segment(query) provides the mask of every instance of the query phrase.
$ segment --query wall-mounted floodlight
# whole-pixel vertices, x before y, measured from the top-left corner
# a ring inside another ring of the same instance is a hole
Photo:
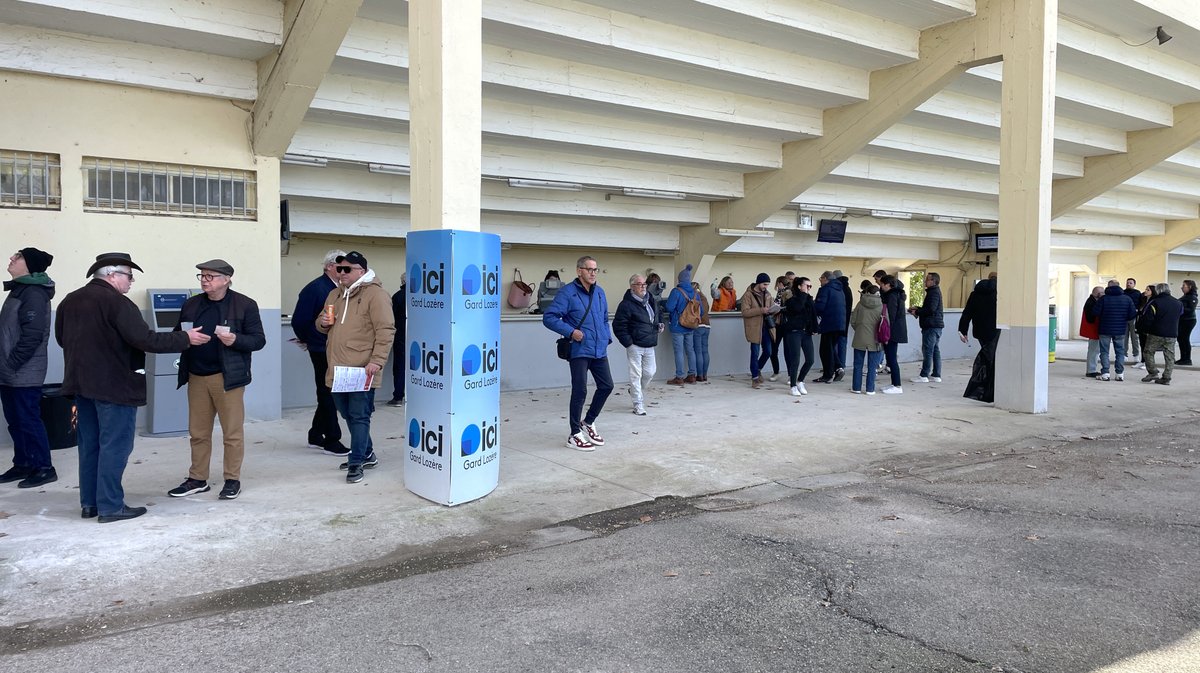
[[[284,154],[281,159],[281,163],[294,165],[298,165],[318,167],[325,167],[328,162],[327,158],[295,154]]]
[[[583,185],[579,183],[543,180],[510,178],[507,182],[510,187],[519,188],[531,188],[555,190],[568,191],[582,191]]]
[[[369,163],[368,168],[369,172],[379,174],[386,174],[407,176],[411,174],[411,170],[410,166],[376,163]]]

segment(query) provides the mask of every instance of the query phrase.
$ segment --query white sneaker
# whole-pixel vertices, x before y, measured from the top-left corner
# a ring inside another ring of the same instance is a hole
[[[1110,375],[1107,373],[1103,373],[1099,378],[1099,380],[1104,381],[1110,381],[1111,379]]]
[[[803,382],[799,382],[797,387],[801,395],[806,395],[809,393],[808,392]]]
[[[766,379],[770,382],[774,382],[778,380],[779,374],[774,374]]]
[[[862,391],[860,390],[851,389],[850,392],[853,394],[862,394]]]
[[[1146,366],[1144,362],[1140,362],[1136,364],[1134,368],[1143,370],[1147,367]]]
[[[875,395],[877,393],[874,391],[867,391],[865,394],[869,396]]]
[[[902,388],[897,386],[890,386],[882,390],[883,394],[903,394]]]
[[[1115,380],[1118,381],[1124,381],[1124,377],[1123,373],[1119,373],[1115,375]]]
[[[569,437],[567,441],[567,446],[574,449],[587,452],[594,451],[595,446],[588,437],[585,431],[581,431]]]
[[[910,382],[919,383],[927,383],[931,380],[927,377],[923,376],[917,376],[910,379]]]
[[[929,377],[929,381],[938,383],[942,382],[942,378],[941,377],[931,376],[933,377]]]
[[[793,386],[790,390],[790,394],[793,396],[799,396],[802,394],[797,386]]]
[[[597,432],[595,424],[582,423],[581,431],[585,433],[591,443],[596,446],[603,446],[605,442],[601,435]]]
[[[646,412],[643,406],[638,405],[633,408],[632,413],[636,415],[645,416]]]

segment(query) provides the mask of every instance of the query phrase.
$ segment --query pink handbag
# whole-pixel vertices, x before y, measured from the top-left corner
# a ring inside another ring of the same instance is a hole
[[[533,287],[523,281],[521,273],[518,269],[514,269],[514,280],[511,285],[508,293],[507,302],[510,307],[517,309],[521,309],[529,307],[531,303],[534,290]]]

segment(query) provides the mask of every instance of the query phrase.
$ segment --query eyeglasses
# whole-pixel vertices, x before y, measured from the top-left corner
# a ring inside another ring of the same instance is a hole
[[[591,273],[597,273],[599,269],[597,268],[599,267],[576,267],[580,270]]]
[[[126,276],[132,280],[134,276],[131,272],[127,272],[118,270],[114,270],[110,273],[117,274],[118,274]]]
[[[206,282],[210,282],[217,278],[223,277],[223,274],[216,274],[218,275],[210,274],[196,274],[196,278]]]
[[[644,287],[648,284],[644,283],[635,283],[631,284],[631,287]]]
[[[346,266],[336,266],[335,269],[336,272],[345,274],[350,273],[355,270],[358,270],[358,267]]]

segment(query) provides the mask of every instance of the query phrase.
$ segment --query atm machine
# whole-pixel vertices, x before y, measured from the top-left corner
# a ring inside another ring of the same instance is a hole
[[[177,376],[180,359],[180,353],[147,353],[146,370],[148,393],[145,418],[146,426],[144,434],[150,436],[177,436],[188,433],[188,406],[186,389],[177,389]],[[148,293],[151,306],[151,325],[155,332],[171,332],[179,320],[181,310],[187,299],[199,291],[187,289],[150,289]]]

